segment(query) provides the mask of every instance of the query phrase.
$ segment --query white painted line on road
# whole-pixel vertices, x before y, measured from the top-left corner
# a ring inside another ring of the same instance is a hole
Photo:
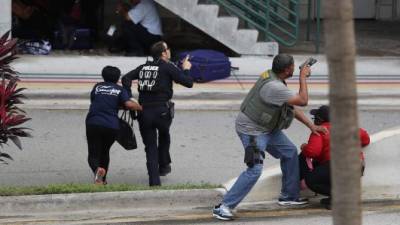
[[[261,175],[259,179],[259,181],[262,180],[264,180],[270,177],[271,177],[282,174],[281,173],[281,171],[280,166],[274,166],[274,167],[266,169],[263,170]],[[228,191],[233,185],[237,179],[237,177],[230,180],[224,184],[223,185]]]
[[[374,143],[378,142],[386,138],[393,137],[391,136],[399,135],[400,133],[400,127],[394,127],[396,128],[392,128],[382,131],[381,131],[370,136],[371,144]]]

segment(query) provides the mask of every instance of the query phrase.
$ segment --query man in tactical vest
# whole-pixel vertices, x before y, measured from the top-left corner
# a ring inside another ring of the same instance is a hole
[[[225,196],[220,204],[214,207],[213,214],[217,219],[226,220],[234,219],[231,210],[235,208],[250,191],[257,181],[262,172],[263,165],[263,161],[265,157],[264,151],[266,151],[274,157],[279,158],[281,162],[282,178],[282,185],[280,194],[278,204],[283,205],[300,205],[307,204],[307,200],[299,197],[300,186],[299,179],[299,173],[298,156],[296,147],[282,131],[290,126],[294,117],[307,126],[314,134],[319,131],[326,132],[324,128],[314,125],[297,106],[306,106],[308,102],[308,95],[306,79],[310,72],[310,68],[307,64],[301,67],[299,81],[300,85],[298,94],[293,92],[286,85],[285,80],[293,76],[294,68],[294,61],[292,56],[284,54],[279,54],[273,58],[272,70],[263,72],[242,103],[239,114],[236,120],[236,130],[245,150],[244,162],[247,164],[248,168],[240,175],[235,183]]]
[[[189,72],[191,65],[187,58],[182,61],[182,70],[169,61],[171,56],[170,50],[166,43],[161,41],[154,44],[150,49],[153,61],[139,66],[125,75],[122,79],[123,86],[127,89],[130,96],[132,96],[131,89],[132,80],[138,80],[139,103],[143,106],[143,111],[138,114],[139,128],[145,148],[147,164],[146,164],[149,176],[149,186],[161,185],[160,176],[164,176],[171,171],[171,160],[169,151],[170,145],[170,135],[169,130],[174,114],[174,103],[170,101],[173,95],[173,81],[189,88],[193,87],[193,79],[189,76]]]

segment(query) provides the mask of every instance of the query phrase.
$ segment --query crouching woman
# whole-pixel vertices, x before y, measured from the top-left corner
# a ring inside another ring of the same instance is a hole
[[[118,109],[122,107],[132,110],[142,110],[142,106],[135,102],[130,100],[127,91],[117,84],[121,75],[121,72],[117,67],[105,66],[102,71],[103,82],[97,83],[93,88],[90,95],[90,107],[86,119],[86,132],[88,147],[88,162],[90,167],[94,174],[94,183],[97,184],[102,185],[106,184],[106,175],[108,170],[110,158],[109,155],[110,148],[117,138],[119,127]]]
[[[321,199],[320,203],[327,209],[331,209],[331,185],[330,162],[330,133],[325,134],[321,133],[319,135],[315,134],[311,134],[307,143],[301,145],[301,154],[299,155],[300,175],[300,179],[304,179],[307,187],[311,190],[318,194],[324,195],[329,197]],[[310,113],[314,116],[314,124],[325,127],[330,131],[330,125],[329,106],[323,105],[317,109],[312,109]],[[361,147],[367,146],[370,142],[370,137],[366,130],[359,128],[359,135]],[[364,155],[361,151],[360,158],[362,167],[361,170],[361,174],[364,172]]]

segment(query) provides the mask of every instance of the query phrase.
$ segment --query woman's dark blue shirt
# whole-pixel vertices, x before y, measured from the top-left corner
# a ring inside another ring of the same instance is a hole
[[[86,118],[86,125],[95,125],[115,129],[119,129],[118,109],[127,101],[130,100],[127,91],[120,86],[114,83],[110,82],[102,82],[96,84],[93,88],[91,92],[90,98],[91,102],[90,106],[89,111]]]

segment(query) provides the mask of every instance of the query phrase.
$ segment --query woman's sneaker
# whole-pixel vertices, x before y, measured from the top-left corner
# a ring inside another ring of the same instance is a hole
[[[106,170],[103,168],[102,167],[98,167],[96,170],[94,181],[94,184],[99,185],[104,185],[104,177],[106,174]]]
[[[279,205],[284,206],[298,206],[308,204],[308,199],[304,198],[291,199],[287,199],[279,198],[278,203]]]
[[[230,209],[226,206],[222,204],[219,204],[213,208],[213,216],[218,219],[221,220],[231,220],[233,219],[233,215]]]

